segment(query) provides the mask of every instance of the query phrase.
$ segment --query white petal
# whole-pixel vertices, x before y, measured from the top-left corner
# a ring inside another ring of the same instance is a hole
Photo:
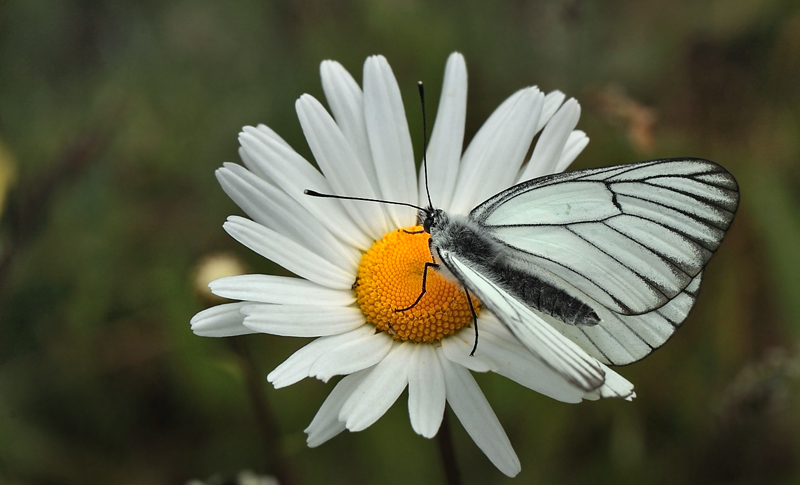
[[[370,180],[345,137],[331,116],[315,98],[307,94],[300,97],[296,103],[296,110],[306,138],[317,162],[336,195],[380,199],[381,195],[372,185]],[[384,213],[388,205],[373,202],[342,200],[344,207],[361,228],[374,239],[378,239],[390,229]]]
[[[555,173],[560,173],[567,169],[569,166],[577,157],[589,143],[589,139],[583,131],[579,130],[574,130],[569,136],[555,169]]]
[[[369,179],[371,186],[375,191],[380,192],[377,176],[371,154],[364,115],[364,103],[362,90],[355,80],[345,68],[337,62],[328,60],[321,63],[320,70],[323,88],[328,104],[337,124],[346,138]]]
[[[365,324],[365,317],[359,308],[351,307],[327,306],[313,305],[290,305],[252,304],[244,307],[240,310],[246,317],[243,323],[247,327],[258,332],[281,336],[300,337],[315,337],[341,334],[355,329]]]
[[[414,350],[414,354],[409,364],[408,375],[409,396],[408,403],[410,421],[415,432],[427,438],[432,438],[438,431],[442,420],[446,402],[446,392],[443,372],[433,345],[417,344]]]
[[[285,147],[291,150],[292,149],[291,145],[287,142],[281,137],[273,130],[266,125],[262,124],[258,124],[256,128],[258,131],[264,134],[268,137],[283,145]]]
[[[198,313],[191,319],[190,323],[192,331],[199,336],[216,337],[224,337],[256,333],[243,325],[244,315],[239,312],[240,308],[248,303],[246,302],[237,302],[233,303],[222,304],[209,308]]]
[[[245,126],[239,136],[239,142],[247,157],[247,168],[254,173],[267,180],[274,180],[285,191],[291,196],[296,193],[300,193],[311,184],[323,186],[317,190],[329,189],[323,175],[307,161],[283,141],[279,141],[264,131],[251,126]]]
[[[398,398],[405,388],[408,382],[408,371],[414,348],[417,344],[406,342],[395,346],[378,364],[360,384],[347,400],[340,411],[339,419],[345,422],[347,428],[354,432],[363,430],[370,426],[384,414]]]
[[[536,88],[526,88],[514,94],[498,107],[475,136],[463,156],[455,193],[450,211],[455,213],[466,214],[476,205],[500,191],[512,185],[530,147],[543,105],[544,95]]]
[[[367,131],[382,197],[386,200],[412,203],[418,200],[416,174],[412,144],[400,91],[390,66],[383,56],[371,56],[366,61],[364,67],[364,109]],[[391,205],[386,207],[395,227],[403,227],[413,224],[417,212],[410,208]]]
[[[436,117],[426,155],[428,168],[428,183],[434,207],[450,207],[455,189],[463,147],[466,114],[467,92],[467,74],[465,61],[461,53],[452,53],[449,58],[446,65],[443,86]],[[418,204],[424,207],[429,205],[425,185],[424,171],[420,170]]]
[[[277,186],[277,184],[264,170],[257,160],[251,156],[247,150],[240,146],[238,150],[239,155],[245,167],[263,180],[273,185]]]
[[[547,124],[535,146],[533,153],[518,182],[524,181],[554,173],[568,138],[577,124],[580,116],[580,106],[575,99],[571,98],[563,105]]]
[[[545,97],[543,110],[537,128],[537,133],[547,124],[566,98],[565,94],[557,90],[548,93]]]
[[[373,240],[362,231],[349,216],[339,200],[315,198],[304,194],[304,190],[309,189],[331,194],[332,190],[324,176],[296,152],[282,143],[267,135],[261,130],[246,126],[238,139],[252,163],[249,169],[266,180],[272,181],[305,208],[333,234],[354,247],[365,250],[371,246]]]
[[[252,158],[244,148],[240,147],[238,151],[241,159],[246,167],[251,171],[258,174],[263,179],[275,185],[274,180],[265,173],[262,166],[256,160]],[[261,135],[282,145],[287,149],[293,152],[293,150],[289,144],[273,130],[264,124],[260,124],[255,128]],[[243,131],[253,130],[253,127],[245,127]]]
[[[306,209],[286,193],[237,164],[226,163],[223,168],[217,170],[216,174],[220,184],[233,201],[247,213],[255,221],[286,236],[344,269],[355,273],[360,259],[359,251],[338,239]]]
[[[220,278],[211,282],[209,286],[213,293],[222,297],[237,300],[246,300],[255,302],[279,304],[296,305],[306,304],[311,305],[324,305],[347,306],[355,302],[355,298],[351,289],[344,290],[332,289],[304,279],[292,277],[270,275],[248,274]]]
[[[454,335],[442,340],[442,351],[449,360],[476,372],[486,372],[492,370],[492,363],[484,359],[481,351],[480,353],[480,335],[483,330],[483,311],[481,316],[478,321],[479,335],[479,347],[474,355],[470,355],[474,347],[474,329],[468,327],[461,330]]]
[[[366,376],[370,370],[363,370],[356,373],[344,377],[335,387],[323,404],[308,427],[304,430],[308,434],[307,441],[308,446],[313,448],[320,445],[339,434],[346,429],[344,422],[340,421],[338,418],[339,413],[344,403]]]
[[[346,289],[351,287],[356,276],[334,265],[318,255],[299,245],[283,235],[242,217],[230,216],[223,227],[233,238],[250,249],[301,277],[305,278],[327,287],[337,289]]]
[[[366,335],[374,334],[374,328],[365,325],[353,331],[338,335],[319,338],[298,350],[269,374],[266,379],[273,384],[275,388],[285,387],[312,375],[310,368],[319,357],[355,340],[360,340]]]
[[[519,460],[509,440],[491,407],[472,376],[467,369],[449,361],[442,353],[438,353],[445,377],[447,400],[456,415],[468,433],[479,447],[499,470],[508,476],[512,477],[517,475],[521,469]]]
[[[340,334],[336,336],[319,338],[301,348],[294,353],[286,360],[268,374],[267,379],[277,389],[289,386],[309,376],[309,371],[310,367],[317,358],[325,352],[333,348],[340,343],[336,339],[342,337]]]
[[[375,328],[370,325],[363,325],[357,329],[342,335],[348,336],[346,341],[322,354],[311,366],[309,370],[309,375],[326,382],[335,375],[345,375],[374,365],[382,360],[390,352],[392,345],[392,339],[384,332],[375,333]]]

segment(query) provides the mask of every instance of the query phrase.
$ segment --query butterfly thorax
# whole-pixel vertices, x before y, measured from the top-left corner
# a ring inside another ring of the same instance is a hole
[[[431,249],[447,267],[448,257],[455,257],[487,277],[491,283],[500,287],[532,309],[546,313],[566,323],[576,325],[595,325],[600,322],[600,318],[589,304],[550,284],[513,259],[503,245],[492,237],[490,230],[465,216],[450,215],[440,209],[432,209],[420,213],[426,217],[422,221],[425,231],[430,234]],[[470,285],[469,289],[481,296],[479,291]]]

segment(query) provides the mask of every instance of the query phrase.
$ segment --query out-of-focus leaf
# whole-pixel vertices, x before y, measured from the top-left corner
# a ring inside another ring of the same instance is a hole
[[[792,196],[791,191],[780,174],[770,170],[761,170],[753,168],[745,174],[754,192],[747,194],[749,205],[755,213],[755,219],[761,237],[767,246],[767,253],[771,261],[771,269],[777,277],[776,287],[779,293],[782,313],[787,322],[800,322],[800,301],[797,297],[800,286],[800,219],[800,207],[797,203],[797,198]],[[795,337],[800,333],[800,328],[795,328]]]

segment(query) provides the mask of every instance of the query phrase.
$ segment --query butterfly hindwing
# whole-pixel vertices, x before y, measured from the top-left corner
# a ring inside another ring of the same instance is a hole
[[[594,326],[569,325],[539,311],[540,316],[558,331],[576,343],[590,355],[607,365],[626,365],[642,359],[666,342],[681,325],[696,302],[702,277],[701,271],[681,293],[660,308],[644,314],[631,316],[620,315],[603,308],[597,310],[602,322]]]

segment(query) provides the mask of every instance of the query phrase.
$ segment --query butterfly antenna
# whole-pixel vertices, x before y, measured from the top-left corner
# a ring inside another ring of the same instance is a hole
[[[427,147],[427,127],[425,103],[424,86],[422,81],[418,81],[418,86],[422,108],[423,132],[423,167],[425,183],[425,189],[430,209],[433,207],[431,199],[428,181],[427,158],[426,159]]]
[[[426,210],[416,205],[408,203],[395,201],[389,201],[378,199],[335,195],[322,193],[309,189],[305,189],[304,194],[314,197],[323,198],[330,198],[344,200],[348,200],[373,202],[411,207],[421,211]]]

